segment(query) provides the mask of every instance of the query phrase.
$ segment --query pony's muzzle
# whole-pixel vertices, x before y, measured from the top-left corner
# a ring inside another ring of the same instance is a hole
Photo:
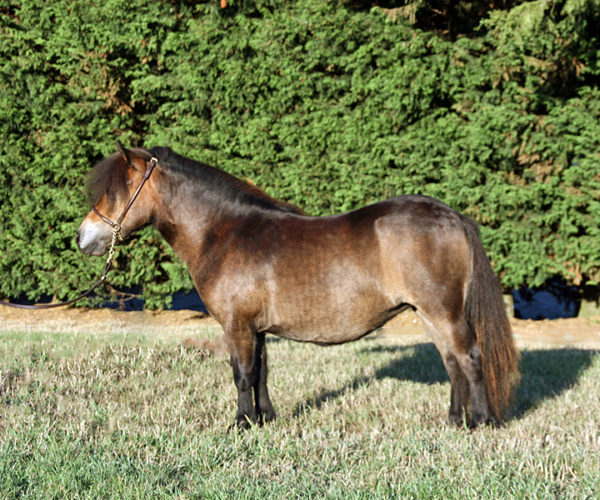
[[[92,222],[85,220],[83,222],[77,231],[75,238],[76,244],[81,252],[88,255],[101,256],[106,252],[110,244],[112,235],[110,228],[101,222]]]

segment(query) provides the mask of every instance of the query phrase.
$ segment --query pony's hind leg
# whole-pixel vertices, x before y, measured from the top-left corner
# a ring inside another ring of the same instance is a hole
[[[454,322],[439,319],[431,320],[429,316],[418,310],[418,314],[422,318],[428,329],[440,354],[451,381],[451,400],[449,414],[450,421],[461,426],[464,418],[468,418],[467,422],[471,428],[493,420],[488,403],[484,378],[481,363],[481,355],[473,332],[466,322],[462,320]]]
[[[473,342],[468,351],[457,355],[457,359],[468,381],[471,395],[471,423],[472,427],[476,427],[482,424],[493,423],[494,421],[488,402],[481,360],[481,353],[478,344]]]
[[[469,413],[470,391],[469,384],[455,356],[451,352],[446,352],[442,357],[443,363],[449,375],[451,383],[451,396],[449,414],[449,421],[458,426],[462,426],[466,423],[469,424]]]

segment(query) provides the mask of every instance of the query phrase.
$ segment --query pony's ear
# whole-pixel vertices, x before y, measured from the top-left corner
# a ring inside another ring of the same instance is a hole
[[[118,150],[122,155],[126,162],[131,166],[131,162],[130,153],[117,139],[116,144]]]
[[[117,148],[129,166],[137,170],[145,168],[145,163],[150,161],[153,156],[152,153],[144,148],[137,148],[127,149],[117,140],[116,142]]]

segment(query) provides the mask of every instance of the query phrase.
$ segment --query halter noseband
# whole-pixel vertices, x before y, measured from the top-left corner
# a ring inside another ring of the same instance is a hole
[[[115,222],[105,216],[94,206],[92,206],[92,210],[98,217],[112,228],[115,235],[120,239],[122,239],[120,232],[122,223],[127,213],[138,196],[142,188],[150,176],[154,168],[158,164],[158,159],[152,156],[143,178],[136,190],[130,199],[122,212]]]

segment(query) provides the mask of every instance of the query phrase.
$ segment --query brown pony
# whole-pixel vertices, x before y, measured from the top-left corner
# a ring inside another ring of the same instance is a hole
[[[327,345],[357,340],[377,328],[406,308],[412,308],[424,321],[440,353],[451,382],[450,421],[462,426],[464,418],[470,426],[502,420],[518,376],[518,358],[500,289],[480,241],[476,224],[436,199],[415,195],[400,196],[336,216],[314,217],[302,215],[296,207],[273,199],[258,189],[222,171],[178,155],[168,148],[126,150],[119,144],[119,152],[101,161],[92,172],[91,183],[94,208],[84,219],[75,237],[81,252],[102,256],[111,242],[112,230],[109,224],[119,216],[146,174],[147,181],[121,223],[121,232],[125,237],[146,224],[153,224],[186,264],[209,313],[222,325],[228,345],[238,397],[237,426],[272,420],[276,415],[267,390],[266,332],[289,339]]]

